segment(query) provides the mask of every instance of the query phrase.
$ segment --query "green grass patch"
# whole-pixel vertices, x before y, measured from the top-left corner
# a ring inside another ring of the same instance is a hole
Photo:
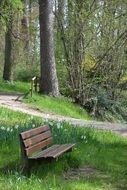
[[[30,88],[30,84],[29,83],[21,82],[14,82],[4,81],[0,81],[0,92],[5,92],[5,93],[9,92],[14,93],[24,93],[28,92]]]
[[[22,101],[44,112],[52,113],[60,115],[68,116],[70,117],[83,119],[90,120],[91,118],[88,114],[83,108],[78,105],[73,103],[70,99],[63,97],[56,98],[48,96],[38,95],[40,94],[34,94],[33,97],[30,97],[30,95],[25,99]],[[29,91],[30,87],[30,83],[20,82],[6,82],[0,81],[0,92],[9,93],[14,93],[12,94],[19,93],[25,93]]]
[[[37,122],[38,120],[38,123],[42,122],[43,119],[34,116],[34,117],[30,115],[20,112],[13,111],[9,109],[2,107],[0,107],[0,124],[3,125],[13,126],[17,124],[20,125],[18,124],[23,124],[28,122],[30,121],[35,122],[35,121]]]
[[[90,120],[91,118],[88,114],[83,108],[78,105],[73,103],[70,99],[64,97],[60,97],[58,98],[47,96],[34,94],[33,97],[29,97],[25,99],[24,98],[24,102],[29,104],[36,108],[37,108],[42,111],[44,111],[50,113],[55,113],[59,115],[69,116],[75,118]]]
[[[0,122],[0,189],[2,190],[6,189],[7,190],[26,190],[30,189],[35,190],[85,190],[109,190],[118,190],[127,189],[127,140],[119,136],[115,135],[110,132],[98,131],[92,128],[81,128],[73,126],[68,123],[57,123],[53,121],[46,121],[41,118],[31,117],[27,115],[22,114],[8,110],[2,108]],[[71,153],[65,154],[56,162],[46,164],[33,165],[31,176],[29,178],[23,175],[22,170],[22,166],[20,162],[20,156],[19,133],[20,133],[31,128],[34,128],[44,123],[49,123],[54,139],[54,143],[76,143],[75,149]],[[91,177],[85,177],[79,176],[79,178],[69,179],[65,179],[65,172],[71,168],[84,167],[85,165],[90,166],[96,169],[96,174]],[[19,117],[21,117],[23,121],[18,123]],[[2,117],[7,116],[3,123]]]

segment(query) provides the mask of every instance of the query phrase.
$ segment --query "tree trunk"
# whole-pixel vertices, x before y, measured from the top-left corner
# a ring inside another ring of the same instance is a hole
[[[53,1],[51,0],[39,0],[40,24],[40,53],[41,71],[40,89],[40,93],[42,93],[54,96],[58,96],[59,94],[58,80],[57,78],[55,62],[54,50],[53,33],[53,22],[54,18],[53,11]]]
[[[3,79],[9,81],[11,80],[12,68],[12,32],[11,34],[12,26],[12,20],[10,20],[9,23],[6,34],[5,35],[5,59],[4,66],[3,75]]]
[[[29,3],[30,3],[29,0],[24,0],[24,12],[23,17],[21,21],[22,27],[22,32],[24,36],[24,53],[26,54],[27,58],[26,63],[27,63],[29,58],[30,44],[29,28],[29,22],[30,14],[29,16],[30,13],[28,9]]]

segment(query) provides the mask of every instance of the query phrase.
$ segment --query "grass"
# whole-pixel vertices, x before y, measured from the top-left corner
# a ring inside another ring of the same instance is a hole
[[[33,107],[38,109],[44,112],[53,113],[55,114],[67,116],[75,118],[90,120],[91,118],[85,110],[78,105],[73,103],[70,99],[63,97],[55,98],[48,96],[43,96],[38,94],[34,94],[33,97],[28,96],[22,101],[32,106]],[[9,92],[14,93],[20,92],[18,93],[24,93],[28,92],[30,88],[30,84],[29,83],[17,82],[6,82],[0,81],[0,92],[5,92],[5,93]]]
[[[28,92],[30,88],[30,84],[29,83],[21,82],[12,82],[6,81],[8,82],[4,81],[1,81],[0,79],[0,92],[5,92],[5,93],[9,92],[14,93],[24,93]]]
[[[127,140],[115,135],[110,132],[98,131],[92,128],[80,128],[72,126],[68,123],[57,123],[53,121],[45,121],[41,118],[37,118],[11,111],[7,109],[0,108],[0,116],[1,114],[0,123],[0,190],[29,190],[27,189],[35,190],[100,190],[127,190]],[[76,146],[73,152],[66,154],[60,158],[57,162],[46,164],[41,164],[33,166],[32,170],[32,174],[29,178],[23,175],[22,171],[22,167],[20,163],[20,149],[18,135],[21,131],[24,131],[37,126],[46,122],[48,122],[51,128],[55,143],[76,143]],[[96,169],[96,173],[95,176],[89,177],[80,177],[77,179],[71,179],[65,180],[64,176],[65,172],[70,168],[75,168],[80,167],[85,165],[90,166]]]
[[[59,115],[69,116],[75,118],[90,120],[90,117],[86,111],[78,105],[71,102],[71,100],[67,98],[63,97],[56,98],[48,96],[40,95],[36,94],[32,96],[34,97],[29,97],[25,99],[24,98],[24,102],[29,104],[38,109],[45,112],[58,114]]]
[[[0,123],[1,125],[5,125],[5,124],[9,126],[13,126],[19,124],[17,125],[27,123],[30,121],[34,122],[35,121],[37,122],[38,120],[38,124],[42,122],[43,120],[42,118],[30,116],[30,115],[20,112],[13,111],[9,109],[2,107],[0,107]]]

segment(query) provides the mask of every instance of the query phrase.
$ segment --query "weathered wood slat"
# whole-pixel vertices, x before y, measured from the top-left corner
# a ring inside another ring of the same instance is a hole
[[[48,131],[45,132],[40,134],[28,139],[24,140],[25,147],[29,147],[34,145],[35,144],[45,140],[46,139],[50,137],[51,137],[51,133],[49,129]]]
[[[45,158],[49,157],[56,158],[65,152],[66,152],[74,147],[74,144],[62,144],[64,145],[60,145],[57,149],[46,154],[43,154],[44,159]]]
[[[32,129],[28,131],[21,133],[22,139],[24,140],[31,137],[43,132],[44,132],[48,130],[49,130],[49,126],[45,125],[46,126],[37,127],[39,128]]]
[[[42,154],[44,154],[45,152],[45,154],[50,152],[51,151],[55,150],[61,145],[54,145],[40,152],[33,156],[29,157],[29,159],[35,159],[43,157],[42,156]]]
[[[52,143],[53,140],[52,137],[49,138],[43,141],[28,148],[26,148],[26,152],[27,156],[29,156],[33,154],[31,153],[35,153],[35,152],[40,150]]]
[[[65,144],[61,145],[55,145],[43,151],[38,155],[31,157],[34,159],[49,158],[56,158],[65,152],[73,148],[74,146],[74,144]]]

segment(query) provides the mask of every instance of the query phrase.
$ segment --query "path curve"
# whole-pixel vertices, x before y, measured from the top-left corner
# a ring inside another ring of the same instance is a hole
[[[44,117],[42,118],[49,119],[57,121],[66,121],[72,123],[74,125],[85,126],[89,127],[93,127],[97,129],[104,130],[110,130],[121,135],[125,137],[127,137],[127,124],[115,123],[104,122],[94,121],[89,121],[81,119],[77,119],[64,116],[53,114],[48,114],[44,112],[39,111],[38,109],[32,108],[32,107],[25,104],[20,101],[16,101],[17,95],[0,95],[0,106],[8,108],[13,110],[18,111],[32,115],[37,116]]]

